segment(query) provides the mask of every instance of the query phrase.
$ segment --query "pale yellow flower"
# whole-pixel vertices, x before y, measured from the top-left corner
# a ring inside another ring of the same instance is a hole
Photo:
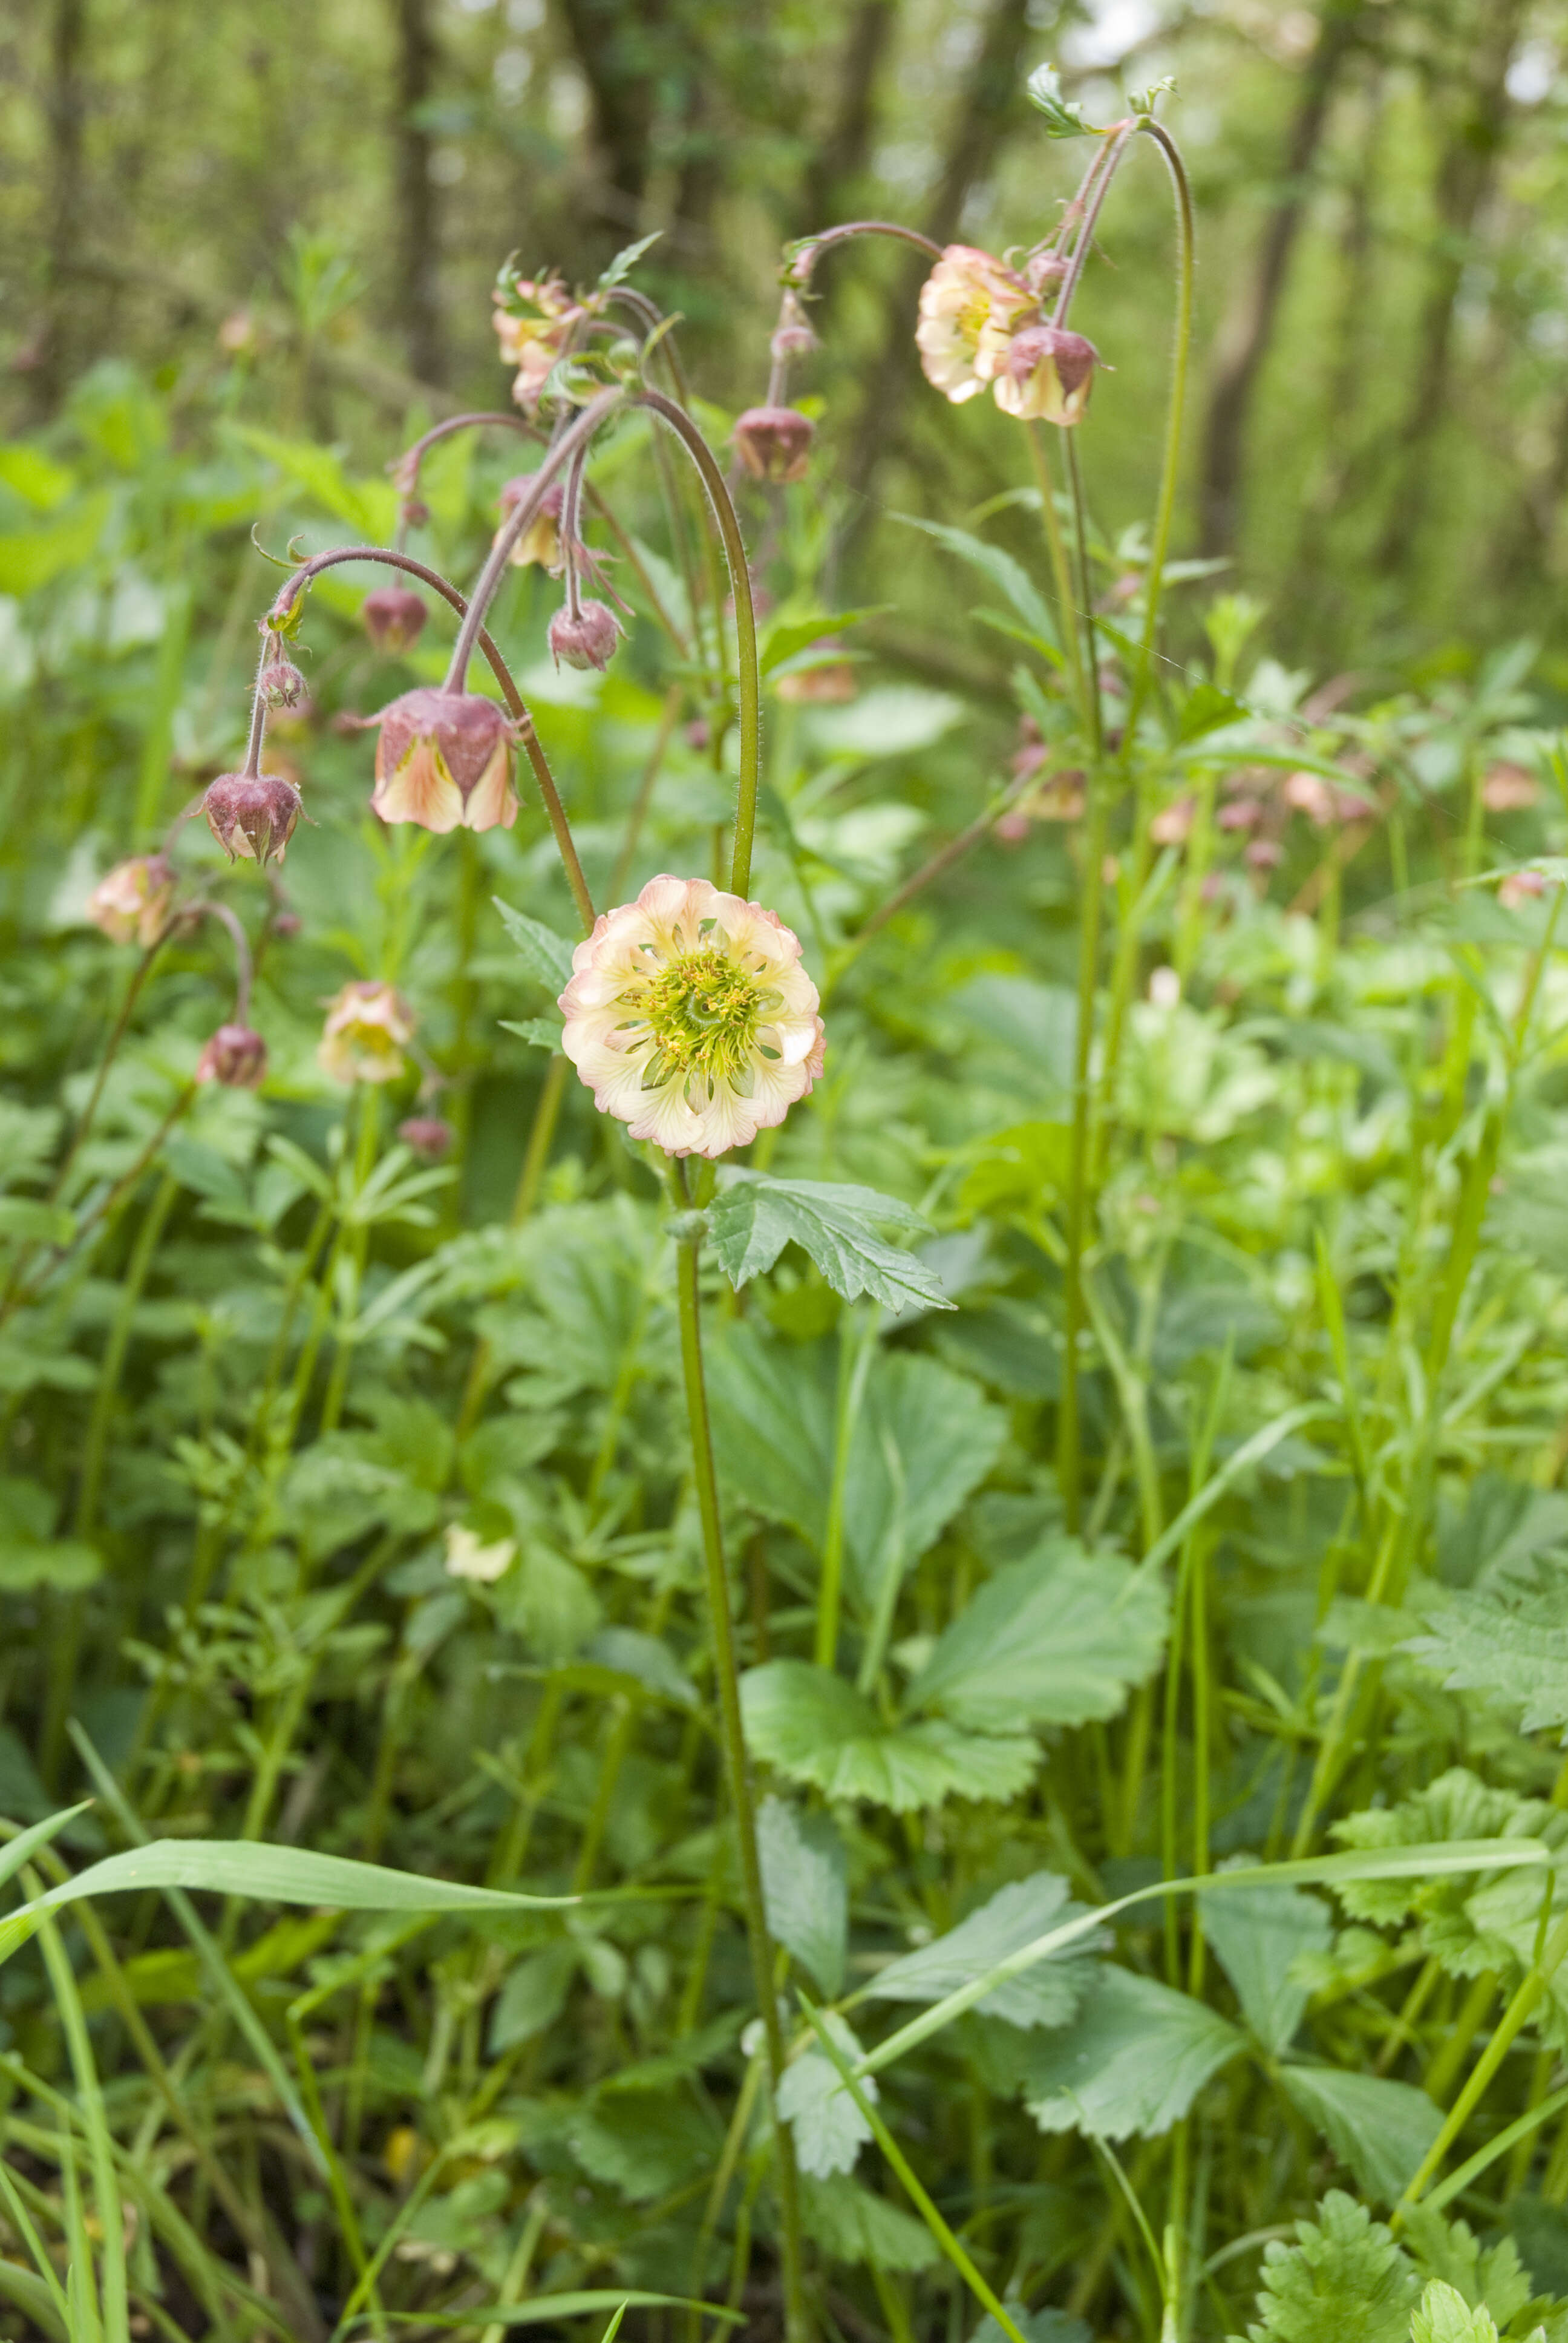
[[[822,1072],[824,1042],[818,992],[800,963],[800,944],[772,911],[715,888],[709,880],[663,875],[647,883],[636,901],[600,916],[590,937],[573,951],[573,976],[558,1002],[566,1020],[561,1046],[594,1094],[597,1107],[628,1123],[633,1139],[650,1139],[669,1154],[715,1157],[750,1141],[759,1129],[778,1124]]]
[[[317,1056],[320,1066],[332,1079],[347,1084],[357,1081],[382,1083],[396,1081],[406,1071],[402,1047],[411,1040],[417,1021],[406,1001],[390,984],[368,980],[354,980],[344,986],[329,1005]]]
[[[961,403],[978,395],[991,378],[1008,338],[1028,318],[1038,317],[1038,300],[1022,278],[990,255],[973,246],[948,246],[921,289],[916,338],[923,371],[930,383],[953,403]]]
[[[158,941],[166,929],[175,884],[174,867],[162,854],[133,857],[112,867],[93,890],[86,906],[88,917],[111,940],[119,943],[137,942],[145,950]]]
[[[493,1584],[504,1574],[515,1559],[518,1551],[515,1540],[506,1538],[486,1544],[475,1531],[454,1523],[446,1531],[446,1572],[453,1577],[480,1584]]]

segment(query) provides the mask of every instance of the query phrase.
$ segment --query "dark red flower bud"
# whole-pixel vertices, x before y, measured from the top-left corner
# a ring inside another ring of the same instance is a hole
[[[409,527],[422,527],[430,519],[429,506],[417,498],[409,498],[404,502],[402,509],[403,518]]]
[[[451,1126],[443,1119],[436,1116],[415,1116],[405,1121],[397,1127],[397,1136],[401,1141],[424,1161],[433,1163],[441,1161],[450,1150],[455,1135]]]
[[[428,615],[424,601],[416,592],[400,585],[390,585],[372,590],[361,607],[361,616],[374,646],[390,656],[397,656],[412,646],[419,637]]]
[[[1218,827],[1224,831],[1254,830],[1262,818],[1263,809],[1257,800],[1240,797],[1221,808],[1217,817]]]
[[[440,834],[463,826],[477,831],[512,823],[518,809],[512,785],[513,727],[504,709],[480,695],[422,688],[403,695],[380,713],[372,808],[387,822],[411,821]]]
[[[756,479],[787,484],[801,480],[808,468],[815,427],[810,418],[793,407],[779,406],[763,406],[744,411],[736,421],[733,437],[735,447],[747,472]]]
[[[1045,419],[1064,427],[1077,424],[1086,407],[1099,356],[1092,343],[1069,329],[1040,324],[1025,327],[1010,337],[995,378],[995,400],[1003,411],[1025,419]]]
[[[308,692],[306,679],[289,660],[280,655],[270,659],[261,669],[258,687],[262,699],[268,708],[293,710],[308,705]]]
[[[302,931],[304,923],[299,914],[291,909],[284,909],[275,912],[270,922],[272,934],[278,939],[287,940],[297,937]]]
[[[770,354],[776,360],[786,361],[796,357],[808,354],[819,347],[819,338],[809,324],[798,297],[792,288],[786,288],[778,325],[770,339]]]
[[[200,1084],[215,1081],[223,1086],[255,1090],[266,1072],[267,1052],[263,1037],[244,1024],[230,1023],[221,1026],[206,1043],[196,1069],[196,1079]]]
[[[1260,838],[1251,842],[1246,849],[1245,859],[1249,866],[1258,870],[1267,870],[1275,867],[1282,860],[1283,850],[1276,841]]]
[[[299,793],[290,783],[277,775],[222,775],[209,786],[199,808],[215,837],[230,858],[254,859],[260,864],[284,860],[285,849],[303,809]]]
[[[604,604],[596,600],[586,600],[576,615],[564,607],[554,615],[548,631],[548,644],[558,668],[563,660],[573,669],[604,670],[617,649],[621,630],[618,620]]]

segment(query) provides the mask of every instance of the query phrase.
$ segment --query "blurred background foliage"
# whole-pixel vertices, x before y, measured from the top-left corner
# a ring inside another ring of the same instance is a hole
[[[995,248],[1040,236],[1070,187],[1077,151],[1042,146],[1021,92],[1026,70],[1050,55],[1095,121],[1167,74],[1180,85],[1171,117],[1193,165],[1201,225],[1199,347],[1206,355],[1191,423],[1185,548],[1234,558],[1237,582],[1268,599],[1282,649],[1319,665],[1462,667],[1479,639],[1550,628],[1563,596],[1563,505],[1568,484],[1563,8],[1524,0],[1101,0],[1091,9],[1035,0],[781,0],[745,9],[709,0],[280,0],[195,9],[185,0],[10,0],[0,15],[0,264],[4,422],[15,433],[55,417],[72,384],[112,356],[167,392],[176,438],[195,443],[236,414],[380,455],[390,418],[501,395],[487,320],[487,287],[505,251],[586,277],[635,235],[661,231],[645,281],[684,317],[699,378],[732,407],[759,396],[780,241],[854,213],[879,212]],[[919,256],[860,246],[823,270],[825,347],[801,387],[821,398],[845,501],[837,517],[849,591],[874,568],[882,512],[977,505],[1012,484],[1013,440],[984,400],[957,419],[920,391],[908,327]],[[1112,531],[1149,508],[1169,326],[1160,287],[1168,199],[1151,156],[1119,194],[1080,321],[1118,371],[1102,385],[1088,463],[1091,494]],[[945,590],[933,556],[921,572],[897,535],[911,624],[940,628]]]

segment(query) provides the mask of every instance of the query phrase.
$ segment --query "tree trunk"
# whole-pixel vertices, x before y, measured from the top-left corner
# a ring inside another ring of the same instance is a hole
[[[828,134],[813,154],[803,180],[798,213],[797,231],[803,236],[835,223],[867,166],[874,121],[876,82],[896,24],[898,0],[861,0],[851,20],[835,79],[838,96],[837,113]]]
[[[560,0],[562,16],[591,97],[593,137],[602,169],[594,208],[604,255],[638,236],[649,173],[663,28],[663,0]]]
[[[438,55],[431,22],[430,0],[390,0],[397,39],[395,148],[398,269],[396,307],[408,367],[416,377],[434,385],[443,382],[446,371],[439,296],[439,220],[436,189],[431,176],[432,140],[421,115],[434,94]]]
[[[1473,39],[1463,43],[1454,80],[1454,109],[1438,161],[1433,191],[1439,226],[1433,266],[1417,337],[1417,359],[1409,404],[1399,433],[1389,516],[1377,555],[1377,566],[1386,573],[1402,568],[1412,548],[1429,505],[1429,449],[1448,409],[1451,348],[1456,305],[1481,213],[1493,186],[1508,126],[1506,75],[1524,14],[1523,0],[1483,0]]]
[[[1029,0],[992,0],[980,47],[952,126],[941,176],[923,224],[925,234],[942,246],[953,239],[968,196],[984,165],[994,156],[1005,121],[1020,96],[1024,45],[1031,36]],[[899,267],[880,355],[871,372],[857,435],[847,469],[850,487],[863,494],[883,452],[891,442],[898,410],[919,364],[913,336],[918,292],[930,264],[913,254]]]
[[[80,341],[72,326],[74,306],[81,299],[80,266],[85,205],[84,162],[85,105],[85,62],[87,29],[87,0],[55,0],[51,30],[47,117],[49,139],[47,206],[45,244],[45,315],[31,355],[35,406],[41,414],[55,408],[73,372]]]
[[[1318,36],[1291,127],[1283,186],[1271,212],[1250,284],[1223,329],[1206,417],[1201,484],[1201,550],[1211,558],[1233,548],[1240,524],[1246,423],[1259,374],[1272,336],[1292,252],[1308,206],[1312,169],[1321,146],[1338,82],[1354,38],[1360,0],[1332,0],[1320,18]]]

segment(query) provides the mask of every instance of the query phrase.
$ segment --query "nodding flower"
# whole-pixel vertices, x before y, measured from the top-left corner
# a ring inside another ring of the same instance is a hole
[[[590,936],[573,951],[573,975],[558,1002],[566,1020],[561,1047],[594,1095],[597,1108],[628,1123],[633,1139],[650,1139],[669,1155],[718,1157],[783,1121],[789,1106],[809,1093],[823,1069],[824,1037],[817,989],[804,970],[799,940],[771,910],[699,880],[663,875],[648,882],[636,900],[600,916]]]
[[[547,643],[558,668],[563,660],[576,669],[605,669],[617,649],[623,629],[614,613],[602,602],[588,598],[574,611],[568,603],[553,616],[548,630]]]
[[[769,404],[743,411],[735,424],[733,437],[736,450],[747,472],[755,479],[785,484],[799,482],[807,473],[815,427],[809,417],[789,406]]]
[[[538,566],[553,573],[559,570],[562,559],[560,524],[565,495],[565,484],[558,479],[543,491],[536,515],[509,551],[508,561],[516,567]],[[502,523],[534,489],[537,476],[526,473],[505,481],[498,495]]]
[[[423,630],[428,612],[422,598],[411,589],[399,585],[388,585],[376,588],[366,597],[359,615],[376,649],[394,657],[412,647]]]
[[[1021,419],[1040,419],[1069,427],[1081,420],[1089,398],[1099,355],[1086,337],[1042,323],[1025,327],[1010,336],[999,356],[987,352],[984,362],[990,365],[994,400],[1000,410]]]
[[[1044,419],[1065,427],[1078,423],[1086,407],[1099,355],[1087,338],[1045,319],[1041,296],[1063,273],[1058,255],[1033,255],[1024,275],[974,246],[949,246],[938,260],[921,291],[916,339],[926,377],[953,403],[967,401],[990,386],[999,409],[1020,419]]]
[[[215,838],[233,861],[236,858],[252,860],[264,866],[271,860],[283,861],[287,842],[304,809],[297,789],[278,774],[239,773],[221,775],[209,785],[198,809],[205,817]]]
[[[221,1025],[206,1044],[194,1076],[198,1083],[216,1082],[222,1086],[255,1090],[266,1076],[268,1054],[264,1039],[248,1026],[238,1022]]]
[[[516,403],[531,420],[537,415],[540,395],[548,374],[570,346],[578,326],[589,315],[588,306],[573,297],[559,276],[553,272],[537,280],[512,277],[495,296],[497,306],[493,319],[503,361],[517,367],[512,391]]]
[[[373,980],[355,980],[345,985],[330,1002],[317,1053],[318,1064],[334,1080],[347,1084],[358,1081],[382,1084],[397,1080],[407,1069],[403,1048],[412,1039],[417,1021],[405,998],[390,984]]]
[[[147,950],[166,933],[176,877],[172,863],[162,854],[132,857],[114,866],[95,886],[87,900],[87,916],[115,943],[136,943]]]
[[[439,834],[462,827],[477,831],[512,824],[518,806],[512,782],[515,728],[504,709],[479,694],[422,688],[403,695],[380,712],[372,809],[387,823],[412,822]]]

